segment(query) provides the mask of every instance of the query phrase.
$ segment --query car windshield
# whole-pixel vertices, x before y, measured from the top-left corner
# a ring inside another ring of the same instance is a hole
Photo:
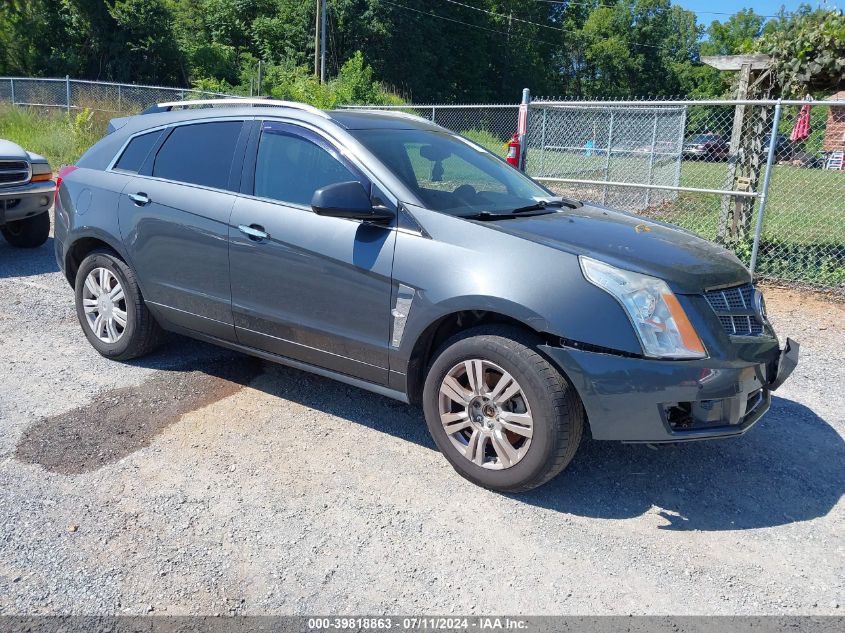
[[[719,136],[714,134],[702,134],[694,137],[691,142],[696,144],[700,144],[717,141],[719,140]]]
[[[555,196],[491,153],[475,146],[460,136],[443,131],[412,129],[370,129],[353,131],[353,135],[380,160],[413,192],[427,208],[455,215],[466,216],[481,214],[505,214],[535,206]]]

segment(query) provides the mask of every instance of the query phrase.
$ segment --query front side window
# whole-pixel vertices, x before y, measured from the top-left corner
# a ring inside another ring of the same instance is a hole
[[[456,215],[471,215],[483,212],[503,214],[548,199],[553,195],[520,172],[488,152],[471,144],[458,135],[434,130],[408,129],[372,129],[352,131],[356,138],[416,194],[427,208]]]
[[[266,124],[259,142],[256,167],[254,192],[256,196],[304,206],[310,206],[314,192],[331,184],[360,180],[360,178],[344,165],[334,153],[311,141],[272,124]]]
[[[175,128],[159,150],[153,168],[153,176],[175,181],[229,190],[229,176],[233,161],[236,143],[243,124],[239,121],[225,121],[180,126]]]

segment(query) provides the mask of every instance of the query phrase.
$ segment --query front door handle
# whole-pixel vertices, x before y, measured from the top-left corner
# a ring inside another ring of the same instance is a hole
[[[262,226],[254,224],[250,225],[244,225],[242,224],[238,226],[238,230],[248,236],[251,240],[260,241],[270,237],[269,233],[266,232]]]
[[[151,200],[147,194],[142,192],[137,192],[139,193],[129,194],[129,198],[138,206],[144,206],[150,203]]]

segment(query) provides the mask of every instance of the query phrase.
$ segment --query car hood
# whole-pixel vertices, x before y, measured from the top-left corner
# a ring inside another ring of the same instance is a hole
[[[585,205],[576,209],[564,209],[560,212],[492,221],[477,222],[492,229],[574,254],[590,256],[621,268],[650,275],[665,280],[675,292],[690,294],[697,294],[707,289],[751,282],[749,272],[734,254],[726,249],[678,227],[598,206]]]
[[[25,150],[18,145],[10,141],[6,140],[0,139],[0,159],[11,160],[29,160],[29,156]]]

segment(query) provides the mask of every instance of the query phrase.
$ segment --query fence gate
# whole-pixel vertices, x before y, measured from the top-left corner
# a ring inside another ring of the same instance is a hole
[[[680,183],[681,163],[687,114],[687,106],[599,106],[586,102],[549,102],[535,101],[530,106],[526,139],[527,158],[526,170],[529,175],[549,183],[560,192],[612,206],[622,206],[629,211],[639,211],[674,200]],[[630,187],[619,188],[618,183],[630,183]]]

